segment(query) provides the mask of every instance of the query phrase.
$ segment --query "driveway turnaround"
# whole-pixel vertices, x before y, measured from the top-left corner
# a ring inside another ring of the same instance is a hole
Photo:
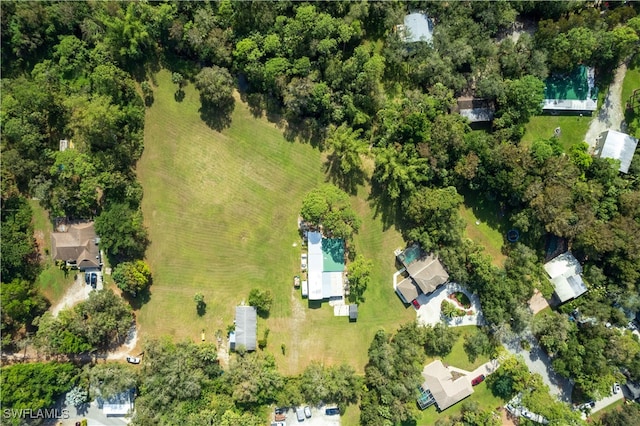
[[[473,294],[457,283],[447,283],[428,295],[422,294],[417,299],[421,306],[417,311],[418,323],[422,325],[434,325],[441,322],[445,322],[450,326],[484,325],[484,320],[480,308],[480,302],[478,296]],[[469,299],[471,303],[471,309],[475,314],[461,317],[443,319],[441,312],[441,304],[443,300],[448,299],[448,296],[455,292],[463,292]]]

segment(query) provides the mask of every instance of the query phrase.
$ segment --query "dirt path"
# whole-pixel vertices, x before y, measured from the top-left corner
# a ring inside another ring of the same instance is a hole
[[[625,126],[624,121],[624,115],[622,99],[621,100],[622,85],[627,68],[626,63],[622,63],[616,71],[615,77],[610,87],[603,104],[598,112],[597,116],[591,121],[590,126],[585,137],[585,141],[589,144],[590,151],[593,152],[599,135],[603,132],[609,129],[620,131],[624,131]]]
[[[306,317],[306,312],[300,297],[300,292],[292,287],[291,293],[292,315],[291,319],[292,347],[287,349],[287,356],[293,368],[297,368],[299,361],[299,350],[298,346],[301,341],[300,337],[301,329]]]

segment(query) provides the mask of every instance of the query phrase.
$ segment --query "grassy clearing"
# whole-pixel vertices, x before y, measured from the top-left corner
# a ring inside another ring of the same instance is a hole
[[[595,413],[589,417],[590,422],[596,424],[600,421],[605,414],[621,410],[625,403],[625,399],[621,399]]]
[[[394,271],[393,249],[403,243],[395,229],[383,231],[380,219],[373,217],[365,200],[368,191],[364,187],[354,203],[363,220],[363,226],[355,242],[356,248],[374,261],[373,279],[357,323],[349,323],[347,317],[333,317],[333,309],[327,304],[310,306],[293,287],[293,276],[299,273],[301,242],[297,232],[297,216],[304,194],[325,180],[321,153],[309,145],[285,141],[281,130],[265,120],[253,118],[248,107],[237,98],[231,126],[220,133],[212,130],[200,119],[198,95],[192,85],[185,87],[185,99],[179,103],[174,100],[175,85],[171,83],[167,70],[158,73],[154,90],[155,103],[146,112],[145,151],[138,165],[138,175],[144,189],[143,208],[151,242],[147,255],[154,279],[149,300],[137,313],[142,335],[152,337],[168,335],[177,340],[187,339],[199,341],[202,329],[211,340],[218,329],[224,334],[233,320],[234,306],[246,299],[252,287],[270,288],[275,300],[269,318],[258,320],[258,338],[269,327],[268,350],[274,355],[281,371],[287,374],[300,373],[313,359],[329,364],[347,362],[361,373],[367,360],[367,349],[376,330],[382,326],[394,331],[398,324],[415,318],[413,311],[406,309],[393,294],[391,278]],[[199,318],[193,298],[196,292],[203,293],[207,306],[206,314]]]
[[[36,286],[49,301],[54,304],[60,300],[66,291],[74,282],[74,274],[70,272],[66,275],[61,269],[56,266],[52,259],[50,254],[52,225],[49,219],[48,212],[42,208],[37,200],[28,200],[33,212],[33,216],[34,236],[36,240],[40,254],[43,269],[36,280]]]
[[[640,89],[640,54],[635,59],[631,61],[629,65],[623,81],[622,90],[622,97],[623,107],[628,102],[630,97],[635,89]]]
[[[525,127],[525,132],[521,143],[530,144],[535,141],[541,139],[547,139],[553,136],[555,128],[560,127],[561,131],[559,141],[566,152],[574,144],[584,141],[592,116],[564,115],[553,116],[551,115],[542,115],[532,117]]]
[[[484,247],[486,252],[491,256],[494,265],[503,267],[506,257],[502,252],[502,248],[504,244],[506,232],[508,231],[508,224],[505,217],[500,215],[500,212],[496,203],[485,198],[474,192],[469,192],[464,194],[464,202],[460,208],[460,214],[465,222],[465,236]],[[476,224],[479,220],[480,224]]]
[[[489,361],[489,357],[485,355],[478,356],[474,362],[470,361],[463,347],[465,336],[469,336],[477,334],[481,332],[480,328],[475,326],[465,326],[463,327],[456,327],[456,331],[458,332],[458,338],[450,353],[442,359],[444,362],[455,367],[469,371],[473,371],[481,365]]]

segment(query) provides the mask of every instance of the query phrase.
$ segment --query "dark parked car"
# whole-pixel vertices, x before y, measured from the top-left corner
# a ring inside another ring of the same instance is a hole
[[[325,413],[327,415],[337,415],[340,413],[339,408],[335,407],[331,407],[333,408],[326,408]]]
[[[418,299],[414,299],[412,302],[412,304],[416,310],[420,308],[421,305],[420,304],[417,300]]]
[[[90,278],[91,286],[94,288],[96,288],[97,284],[97,273],[91,273],[91,280]]]
[[[88,286],[90,283],[90,278],[91,274],[87,272],[85,274],[85,281]]]
[[[471,383],[472,383],[472,386],[475,386],[481,383],[485,380],[485,375],[480,375],[473,379]]]

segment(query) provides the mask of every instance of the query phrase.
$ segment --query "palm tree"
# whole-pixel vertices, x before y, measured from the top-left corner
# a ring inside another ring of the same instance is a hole
[[[391,145],[378,150],[376,156],[376,168],[374,173],[374,177],[384,188],[387,196],[393,200],[398,199],[402,193],[411,193],[418,183],[428,180],[428,169],[426,159],[410,155],[403,149],[397,149]]]
[[[351,191],[355,190],[355,186],[363,181],[362,162],[362,155],[366,154],[368,150],[366,143],[359,138],[363,129],[351,129],[346,123],[338,127],[332,127],[326,141],[328,147],[332,149],[331,153],[328,157],[328,170],[334,181],[345,190]]]

